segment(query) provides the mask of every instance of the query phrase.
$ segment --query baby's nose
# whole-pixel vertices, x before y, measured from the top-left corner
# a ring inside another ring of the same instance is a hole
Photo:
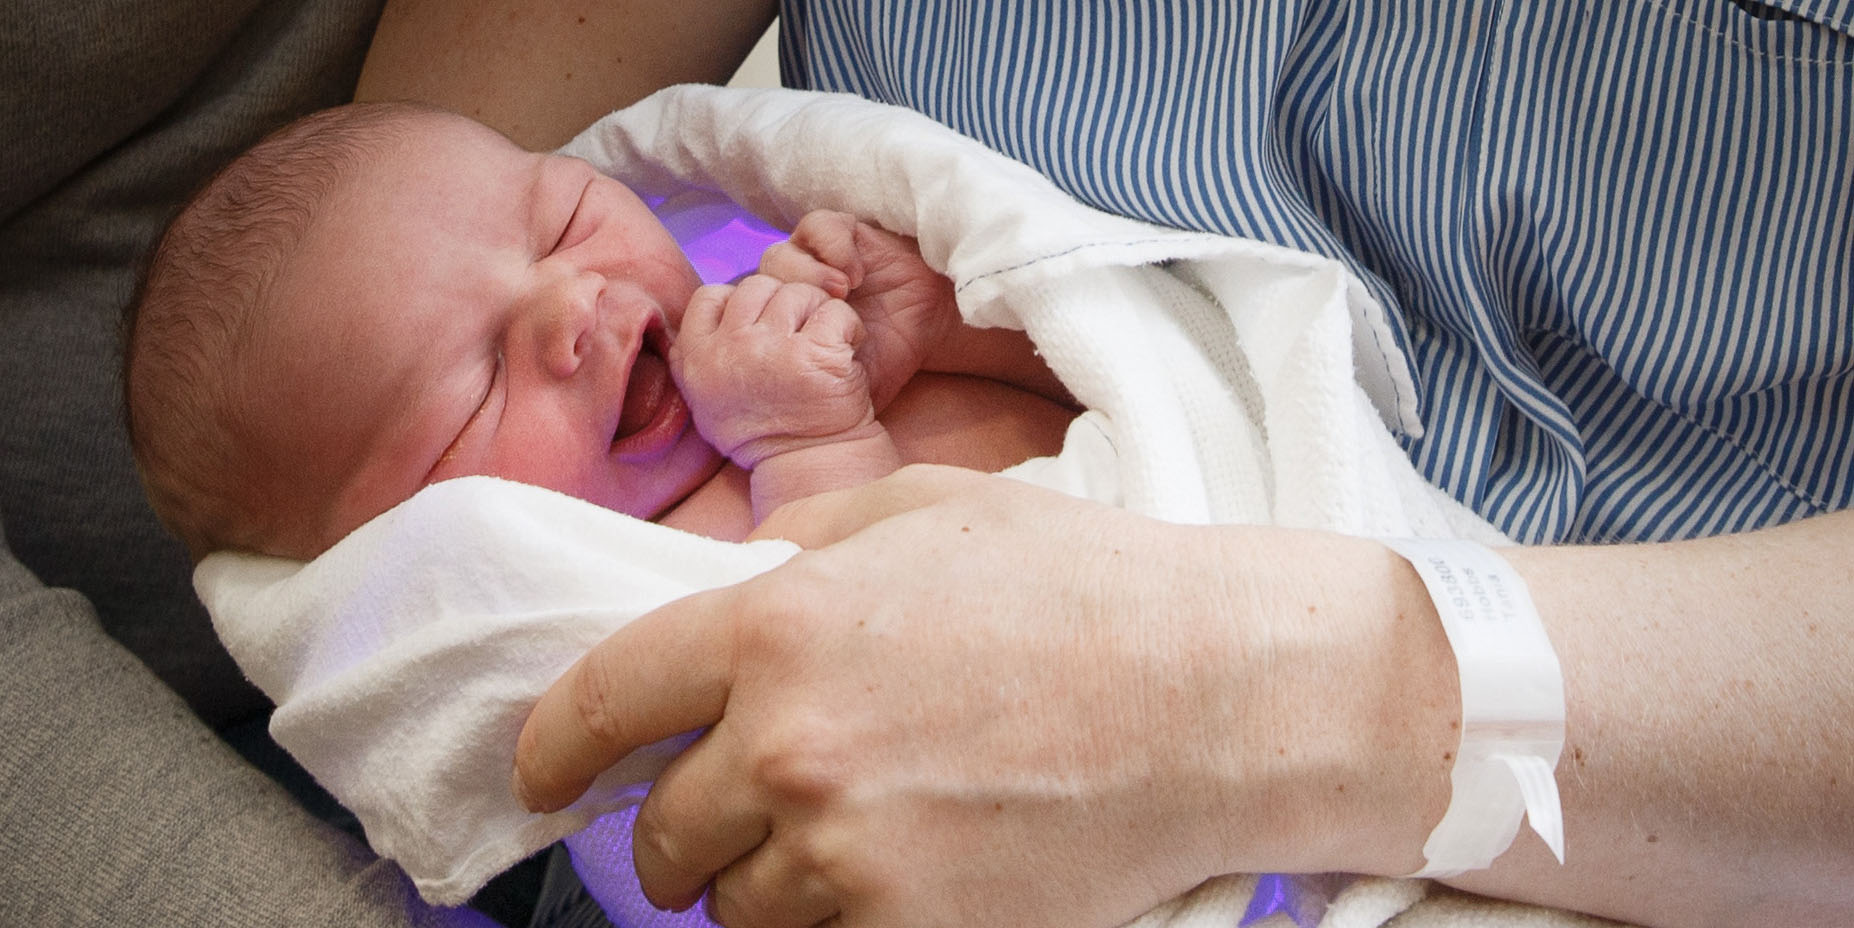
[[[599,275],[589,273],[560,279],[538,288],[529,295],[522,325],[533,355],[548,375],[560,378],[570,377],[579,370],[590,336],[599,324],[598,304],[604,281]]]

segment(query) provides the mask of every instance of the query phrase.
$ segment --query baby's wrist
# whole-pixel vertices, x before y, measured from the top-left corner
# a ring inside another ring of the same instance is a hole
[[[816,458],[826,461],[852,453],[854,449],[875,446],[860,444],[866,440],[887,439],[887,429],[872,417],[848,429],[826,434],[769,434],[741,441],[725,452],[727,457],[737,465],[751,472],[783,458],[789,467],[791,462],[814,459],[805,452],[818,451]]]
[[[861,426],[828,436],[781,440],[751,465],[735,460],[750,471],[752,501],[756,525],[780,505],[815,494],[852,487],[883,477],[900,467],[900,455],[887,429],[873,419]]]

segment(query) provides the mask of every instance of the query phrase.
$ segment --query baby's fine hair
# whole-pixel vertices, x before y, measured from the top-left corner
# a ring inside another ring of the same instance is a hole
[[[395,139],[407,118],[434,111],[407,104],[356,104],[317,112],[277,130],[215,174],[181,209],[157,243],[122,321],[124,409],[131,445],[147,495],[158,517],[185,543],[195,560],[220,549],[262,550],[262,537],[276,529],[253,502],[250,486],[266,450],[254,447],[259,416],[288,415],[288,410],[253,410],[243,388],[255,374],[248,360],[256,323],[268,308],[272,286],[303,239],[321,206],[364,159]]]

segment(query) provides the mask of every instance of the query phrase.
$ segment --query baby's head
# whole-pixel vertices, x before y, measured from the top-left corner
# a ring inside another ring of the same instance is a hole
[[[699,281],[677,245],[632,191],[576,159],[525,152],[489,128],[453,114],[402,105],[356,105],[318,113],[277,132],[223,170],[186,206],[162,237],[126,321],[125,394],[133,446],[152,504],[195,556],[232,548],[308,559],[430,482],[469,474],[491,474],[555,489],[642,518],[655,517],[714,473],[721,459],[697,434],[663,362],[668,336]]]

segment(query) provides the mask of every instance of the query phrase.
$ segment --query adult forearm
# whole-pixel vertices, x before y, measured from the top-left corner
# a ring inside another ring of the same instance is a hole
[[[725,82],[775,17],[776,5],[769,0],[641,0],[588,4],[510,0],[391,0],[383,13],[355,93],[358,100],[418,100],[452,108],[505,132],[522,145],[538,150],[554,148],[603,115],[675,82]]]
[[[1758,533],[1678,544],[1517,549],[1506,554],[1527,578],[1561,658],[1566,676],[1567,744],[1557,772],[1566,810],[1567,865],[1559,867],[1536,839],[1526,836],[1490,870],[1453,880],[1463,888],[1662,925],[1760,924],[1839,925],[1854,922],[1854,683],[1854,513],[1840,513]]]
[[[313,818],[276,785],[233,753],[136,659],[103,633],[87,603],[73,591],[38,588],[0,546],[0,665],[7,667],[0,696],[0,861],[0,924],[187,926],[220,924],[490,927],[488,918],[466,910],[436,910],[420,901],[400,868],[369,853],[358,842]]]
[[[692,901],[709,880],[727,912],[778,911],[810,923],[838,911],[844,924],[1116,924],[1214,874],[1271,869],[1406,874],[1422,866],[1422,842],[1444,811],[1460,713],[1453,654],[1413,568],[1376,541],[1279,528],[1170,525],[967,471],[910,467],[853,491],[811,497],[774,513],[759,532],[800,542],[808,553],[743,585],[687,598],[640,619],[592,650],[538,705],[522,737],[520,790],[535,809],[560,808],[632,746],[703,725],[711,731],[658,781],[638,818],[639,873],[657,901]],[[1838,516],[1764,534],[1688,544],[1631,548],[1507,550],[1532,589],[1566,672],[1569,744],[1559,767],[1570,865],[1561,869],[1529,834],[1486,871],[1457,881],[1477,891],[1664,925],[1849,923],[1854,795],[1848,685],[1836,678],[1851,662],[1850,516]]]

